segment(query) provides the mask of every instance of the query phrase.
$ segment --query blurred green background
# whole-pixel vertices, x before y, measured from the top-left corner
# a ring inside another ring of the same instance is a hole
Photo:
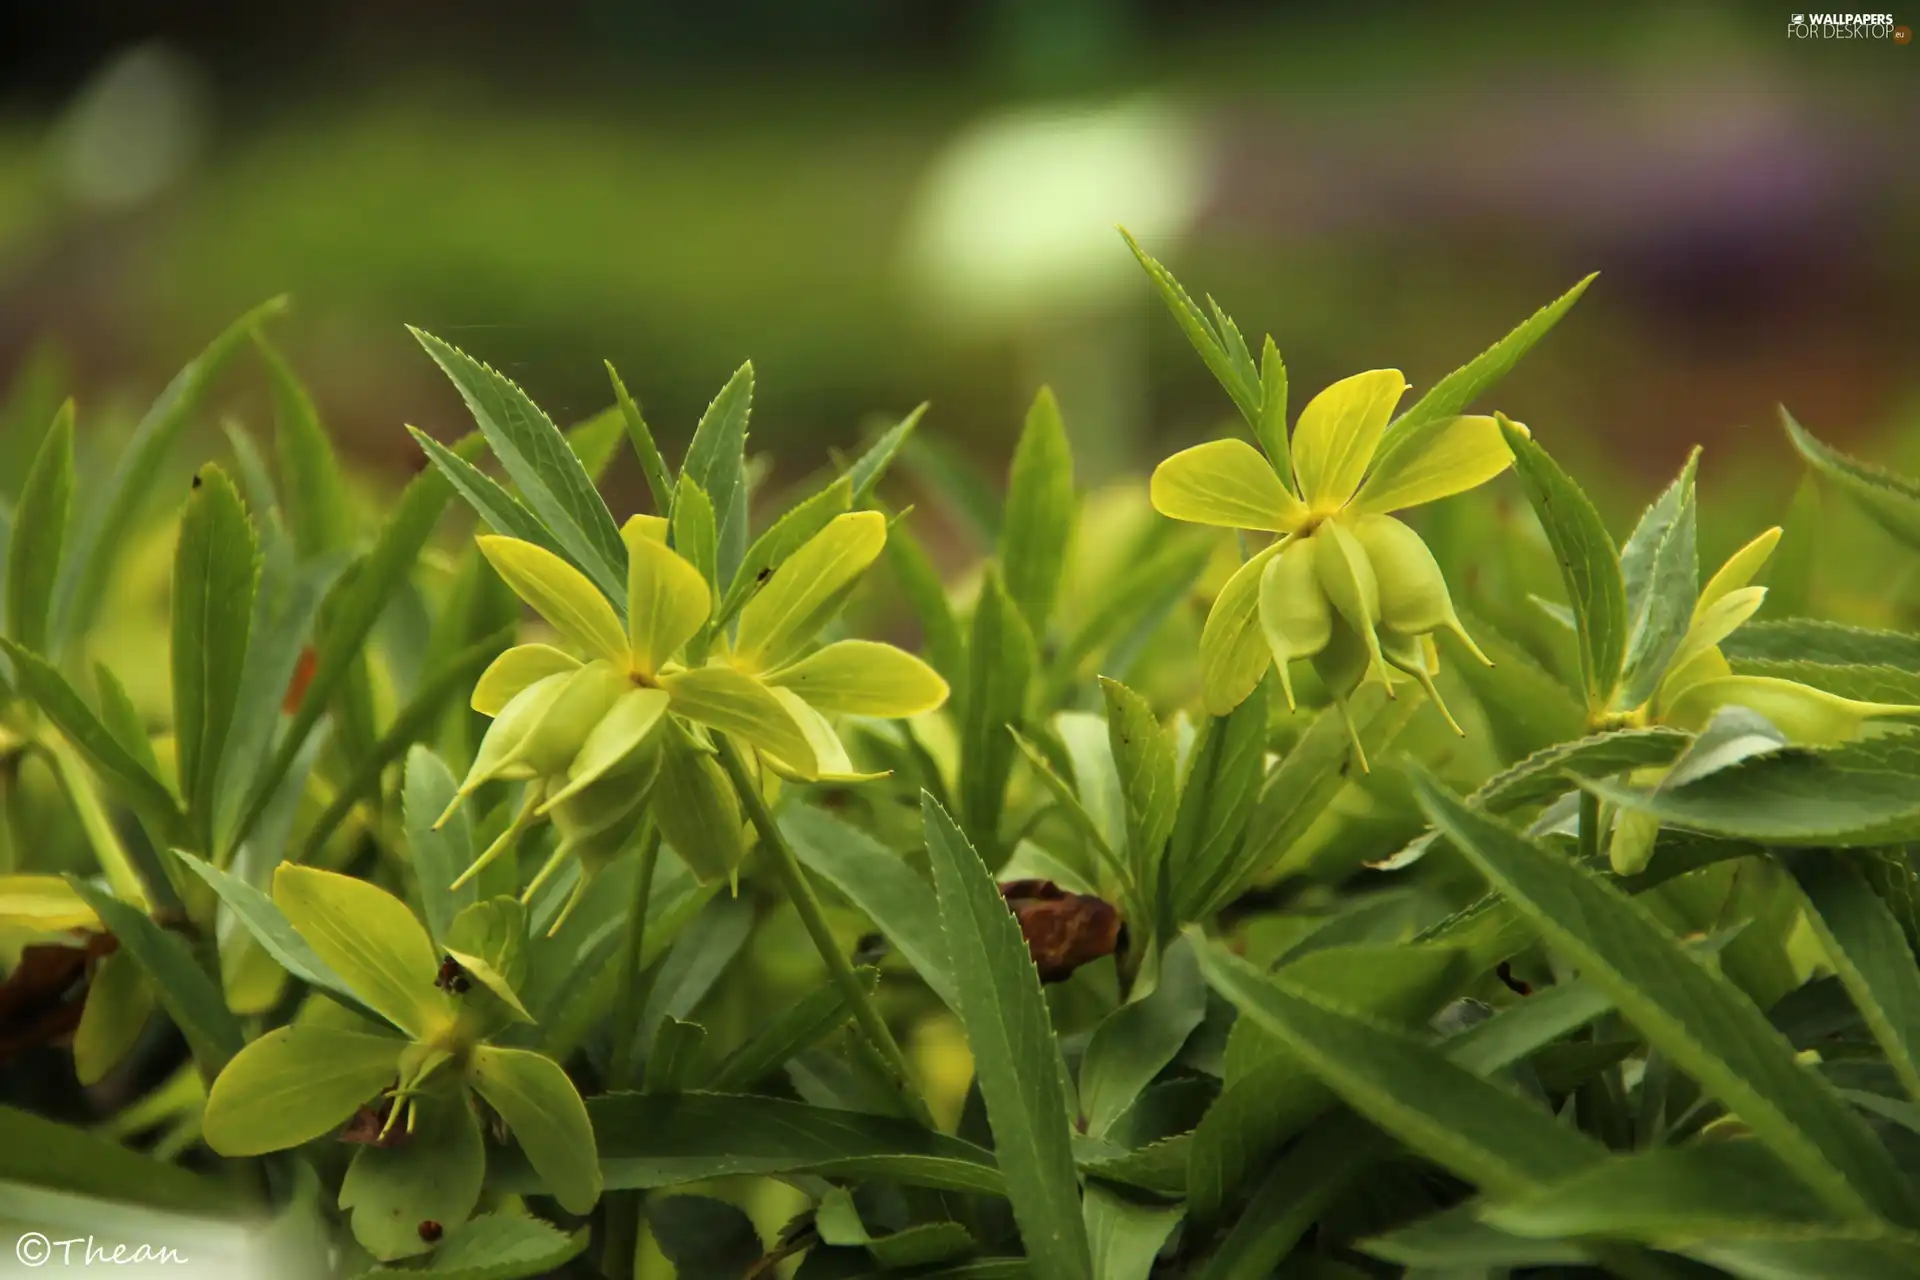
[[[361,468],[397,478],[418,464],[402,422],[451,435],[464,415],[402,325],[421,324],[506,369],[562,422],[606,404],[602,359],[615,361],[670,447],[741,359],[759,370],[755,439],[789,480],[925,398],[930,433],[997,472],[1035,385],[1056,385],[1090,479],[1142,473],[1163,453],[1220,429],[1228,405],[1148,292],[1112,226],[1125,222],[1195,290],[1213,292],[1247,330],[1275,333],[1299,400],[1344,373],[1391,364],[1424,387],[1591,269],[1601,281],[1498,398],[1598,487],[1619,522],[1701,441],[1710,549],[1779,516],[1799,474],[1773,417],[1782,401],[1816,432],[1871,456],[1904,461],[1920,364],[1920,174],[1912,155],[1920,57],[1910,44],[1791,41],[1784,8],[1768,4],[1408,7],[1127,0],[706,5],[557,0],[538,6],[369,0],[308,8],[81,2],[10,8],[0,22],[0,375],[17,390],[0,438],[0,477],[17,478],[43,425],[36,386],[78,389],[84,430],[103,439],[225,321],[265,296],[290,291],[298,310],[277,332]],[[239,378],[229,411],[264,428],[264,399]],[[624,458],[612,481],[618,506],[640,503],[638,472]],[[937,549],[950,567],[966,559],[958,522]]]

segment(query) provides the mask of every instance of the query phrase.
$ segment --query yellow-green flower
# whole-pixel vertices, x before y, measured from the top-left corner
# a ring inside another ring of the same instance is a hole
[[[1431,633],[1448,628],[1486,662],[1459,622],[1438,565],[1419,535],[1389,514],[1474,488],[1504,471],[1513,458],[1493,417],[1449,417],[1389,435],[1389,421],[1408,384],[1397,370],[1374,370],[1335,383],[1308,402],[1277,465],[1250,444],[1236,439],[1214,441],[1180,452],[1159,465],[1151,480],[1154,508],[1177,520],[1279,534],[1229,579],[1210,612],[1201,641],[1203,695],[1209,713],[1223,716],[1250,694],[1272,662],[1291,706],[1294,699],[1288,664],[1310,659],[1341,706],[1362,681],[1377,680],[1391,693],[1399,675],[1417,680],[1446,714],[1432,686],[1438,658]]]

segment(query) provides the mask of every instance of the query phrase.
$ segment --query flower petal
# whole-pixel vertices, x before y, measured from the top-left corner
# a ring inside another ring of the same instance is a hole
[[[1694,616],[1696,620],[1724,597],[1747,586],[1766,563],[1782,536],[1782,529],[1777,526],[1764,532],[1733,554],[1713,576],[1702,590],[1696,604]]]
[[[61,933],[75,929],[102,929],[99,917],[61,876],[38,874],[0,875],[0,925],[21,926],[29,933]]]
[[[580,1096],[562,1068],[553,1060],[533,1051],[481,1046],[474,1051],[470,1079],[473,1086],[507,1124],[531,1165],[563,1208],[574,1214],[586,1214],[599,1198],[603,1184],[591,1123]]]
[[[1291,710],[1296,706],[1288,664],[1296,658],[1309,658],[1321,651],[1331,638],[1332,614],[1330,603],[1315,574],[1313,540],[1294,540],[1267,564],[1261,576],[1258,597],[1261,628],[1280,673],[1281,684]]]
[[[811,775],[815,762],[806,734],[772,692],[753,676],[722,664],[704,667],[661,676],[660,685],[670,694],[672,711],[717,730],[739,737],[751,745],[776,756],[801,773]]]
[[[632,670],[650,678],[703,626],[712,609],[712,590],[695,566],[629,520],[628,551],[628,612]]]
[[[1392,688],[1376,630],[1380,616],[1380,593],[1378,580],[1367,553],[1353,534],[1337,521],[1329,520],[1321,524],[1312,537],[1316,575],[1334,609],[1363,643],[1368,661],[1365,676],[1377,679],[1392,695]]]
[[[1267,565],[1288,542],[1283,539],[1256,553],[1231,576],[1215,600],[1204,625],[1200,645],[1203,702],[1210,715],[1225,716],[1253,693],[1273,659],[1260,625],[1258,607],[1261,579]]]
[[[497,717],[513,698],[538,681],[552,675],[569,673],[579,668],[579,660],[554,647],[541,644],[527,644],[513,647],[500,654],[483,673],[476,684],[471,700],[472,709],[490,717]]]
[[[779,700],[806,735],[815,760],[814,770],[807,774],[797,772],[776,756],[766,755],[766,763],[777,773],[793,781],[861,782],[886,776],[887,771],[864,773],[856,771],[843,743],[831,723],[792,689],[775,687],[769,690]]]
[[[435,985],[440,960],[426,931],[404,902],[369,882],[312,867],[283,863],[274,874],[272,898],[299,934],[369,1007],[418,1040],[425,1038],[453,1017],[447,998]]]
[[[592,729],[568,769],[567,784],[548,798],[541,807],[541,813],[570,798],[627,760],[647,739],[661,721],[671,701],[671,696],[662,689],[635,688],[622,695]]]
[[[886,518],[877,511],[861,511],[838,516],[775,569],[767,583],[741,610],[735,645],[735,660],[747,669],[762,670],[780,666],[798,656],[805,645],[843,603],[847,592],[884,549],[887,533]]]
[[[487,534],[476,539],[481,551],[511,589],[565,637],[591,655],[625,663],[627,656],[627,638],[613,607],[587,577],[562,558],[544,548],[517,539]]]
[[[1697,609],[1689,628],[1668,664],[1669,680],[1702,654],[1713,649],[1753,616],[1763,601],[1767,590],[1761,587],[1745,587],[1720,595],[1708,608]]]
[[[395,1038],[325,1027],[296,1024],[276,1028],[246,1046],[223,1069],[208,1094],[202,1125],[206,1142],[215,1152],[232,1157],[250,1156],[297,1146],[336,1130],[395,1081],[403,1043]]]
[[[1494,417],[1471,415],[1438,420],[1400,436],[1386,448],[1355,498],[1355,506],[1363,512],[1383,514],[1417,506],[1472,489],[1494,478],[1510,465],[1513,457]]]
[[[1798,746],[1836,745],[1856,736],[1866,719],[1920,714],[1920,706],[1855,701],[1788,680],[1770,677],[1736,675],[1699,682],[1683,692],[1668,710],[1664,721],[1676,727],[1699,731],[1721,706],[1740,705],[1762,714]]]
[[[1224,439],[1193,446],[1166,459],[1155,469],[1150,482],[1150,499],[1155,509],[1169,518],[1206,525],[1280,532],[1296,530],[1306,517],[1306,508],[1283,484],[1266,459],[1250,445],[1239,439]]]
[[[843,640],[827,645],[799,661],[766,676],[767,684],[790,689],[821,711],[903,719],[933,710],[944,704],[950,691],[946,682],[924,661],[892,645],[862,640]]]
[[[1399,370],[1373,370],[1338,381],[1315,396],[1301,412],[1292,439],[1292,457],[1301,495],[1310,508],[1324,512],[1340,508],[1354,495],[1368,469],[1393,410],[1408,386]]]

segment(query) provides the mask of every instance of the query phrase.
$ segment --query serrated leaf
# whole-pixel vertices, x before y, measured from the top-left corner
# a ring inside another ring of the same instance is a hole
[[[226,1005],[222,992],[196,962],[182,937],[162,928],[138,908],[124,903],[88,882],[70,875],[68,881],[145,973],[166,1012],[183,1034],[204,1072],[211,1073],[223,1066],[242,1046],[241,1029]]]
[[[89,499],[75,520],[69,555],[64,556],[55,590],[50,646],[58,653],[70,646],[90,625],[116,557],[128,542],[126,534],[144,507],[140,498],[149,490],[179,434],[196,413],[213,380],[261,322],[286,310],[287,298],[279,297],[262,304],[237,319],[176,375],[144,415],[128,441],[118,449],[113,470],[103,486],[87,489]]]
[[[174,718],[180,788],[202,849],[211,848],[216,783],[236,705],[248,644],[258,572],[258,550],[254,530],[237,489],[219,468],[210,464],[197,473],[181,524],[174,562],[171,647]]]
[[[1619,554],[1627,613],[1627,645],[1618,704],[1624,710],[1638,707],[1652,697],[1689,628],[1700,595],[1699,580],[1695,481],[1699,452],[1696,448],[1671,486],[1647,509]]]
[[[1430,421],[1458,415],[1506,375],[1540,339],[1546,335],[1576,302],[1598,273],[1587,275],[1557,299],[1541,308],[1491,347],[1436,384],[1388,427],[1383,447],[1403,433]]]
[[[865,507],[894,459],[911,435],[930,406],[923,402],[871,444],[848,469],[847,476],[852,483],[852,506]]]
[[[960,711],[960,820],[973,842],[991,858],[999,857],[1001,820],[1007,785],[1017,747],[1007,728],[1024,724],[1028,690],[1037,662],[1035,638],[996,570],[990,568],[982,585],[968,644],[969,664]]]
[[[1096,1183],[1088,1187],[1084,1204],[1084,1214],[1094,1273],[1098,1280],[1148,1280],[1156,1258],[1184,1215],[1181,1206],[1135,1201]]]
[[[1823,1201],[1850,1218],[1880,1212],[1906,1221],[1920,1214],[1920,1199],[1867,1126],[1823,1080],[1797,1064],[1792,1047],[1724,975],[1690,955],[1650,911],[1595,874],[1520,837],[1496,819],[1472,810],[1427,775],[1414,777],[1416,794],[1429,817],[1535,927],[1548,945],[1576,964],[1662,1054],[1740,1117],[1759,1140],[1794,1168]]]
[[[1178,799],[1175,750],[1146,700],[1117,681],[1102,679],[1101,686],[1107,711],[1110,748],[1118,774],[1120,796],[1124,806],[1127,843],[1133,881],[1149,905],[1157,908],[1163,852],[1175,819]]]
[[[1889,470],[1858,461],[1826,445],[1801,426],[1783,407],[1780,411],[1783,425],[1793,446],[1816,472],[1844,492],[1872,521],[1910,549],[1920,549],[1920,485]]]
[[[1510,425],[1503,425],[1508,445],[1514,452],[1516,473],[1555,554],[1576,620],[1582,677],[1589,712],[1604,710],[1613,702],[1629,640],[1627,606],[1618,553],[1598,514],[1584,492],[1531,437]]]
[[[445,938],[449,926],[462,909],[477,901],[478,888],[471,880],[456,889],[451,887],[473,860],[475,853],[470,815],[463,806],[441,823],[457,791],[457,782],[447,767],[428,746],[417,744],[408,749],[402,785],[402,812],[416,885],[430,935],[437,940]]]
[[[754,594],[760,590],[782,564],[837,517],[848,512],[853,507],[853,480],[844,475],[788,510],[747,548],[738,572],[727,589],[717,616],[717,625],[725,625]]]
[[[1007,591],[1036,637],[1045,634],[1059,589],[1076,513],[1072,454],[1064,424],[1051,389],[1043,387],[1030,408],[1012,461],[998,551]]]
[[[73,485],[73,403],[65,402],[39,446],[13,514],[12,530],[6,544],[4,616],[7,636],[30,650],[45,650],[56,582],[66,538]]]
[[[529,508],[541,519],[572,561],[617,605],[624,604],[626,551],[615,523],[580,461],[556,426],[512,380],[428,333],[410,328],[416,339],[455,384],[487,442],[520,491]]]
[[[1843,697],[1861,701],[1913,705],[1920,701],[1920,672],[1884,665],[1836,664],[1799,660],[1740,659],[1733,666],[1737,674],[1788,680]]]
[[[447,1280],[527,1280],[556,1273],[588,1247],[591,1233],[585,1227],[569,1235],[541,1220],[502,1212],[481,1215],[449,1231],[423,1272]],[[365,1274],[402,1276],[423,1274],[417,1267],[379,1267]]]
[[[1172,900],[1168,905],[1176,924],[1196,919],[1211,894],[1218,874],[1227,872],[1259,799],[1264,772],[1269,709],[1264,683],[1228,715],[1207,717],[1189,754],[1166,855]]]
[[[1091,1263],[1079,1199],[1059,1053],[1045,999],[1026,942],[989,871],[953,821],[930,795],[922,795],[923,824],[963,1022],[973,1051],[977,1084],[984,1100],[1016,1224],[1031,1263],[1050,1278],[1091,1280]]]
[[[1506,813],[1554,798],[1569,788],[1571,776],[1602,777],[1670,763],[1687,747],[1692,737],[1680,731],[1657,727],[1604,732],[1539,751],[1484,782],[1469,799],[1491,813]]]
[[[745,446],[754,390],[754,372],[750,361],[736,371],[703,413],[689,445],[680,476],[683,483],[689,480],[707,495],[713,507],[716,545],[714,582],[732,582],[746,550],[748,529],[748,488],[745,463]]]
[[[366,1008],[361,999],[305,941],[270,897],[244,880],[186,852],[177,850],[172,855],[209,885],[240,924],[272,958],[298,980],[334,996],[347,1007],[360,1011]]]
[[[566,554],[558,539],[514,495],[468,461],[422,431],[409,425],[407,429],[432,463],[467,503],[496,534],[538,546],[559,558]]]
[[[1100,1137],[1178,1053],[1205,1015],[1205,989],[1190,944],[1183,938],[1176,938],[1163,954],[1158,984],[1147,997],[1119,1007],[1096,1027],[1082,1056],[1079,1075],[1079,1096],[1088,1134]]]
[[[1905,671],[1920,671],[1920,636],[1902,632],[1870,630],[1831,622],[1797,618],[1749,623],[1728,637],[1722,646],[1729,660],[1786,661],[1840,665],[1888,666]]]
[[[822,984],[785,1009],[726,1056],[712,1074],[708,1088],[721,1093],[745,1091],[780,1069],[787,1061],[817,1043],[846,1022],[852,1013],[844,992],[835,984]],[[880,976],[875,968],[863,966],[854,970],[866,991],[871,995]]]
[[[1920,972],[1901,925],[1862,876],[1840,856],[1816,851],[1795,856],[1787,863],[1811,907],[1806,917],[1835,971],[1910,1098],[1920,1102]]]
[[[1259,424],[1263,391],[1257,377],[1250,377],[1234,360],[1213,323],[1166,268],[1146,253],[1127,231],[1121,228],[1121,234],[1151,280],[1182,331],[1233,401],[1249,424]]]
[[[653,499],[655,512],[662,517],[670,516],[675,489],[675,481],[638,406],[628,391],[611,362],[607,362],[606,366],[627,435],[639,460]]]

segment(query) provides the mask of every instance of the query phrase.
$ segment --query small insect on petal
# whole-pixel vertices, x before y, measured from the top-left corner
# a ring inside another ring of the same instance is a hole
[[[1001,886],[1002,895],[1019,924],[1042,983],[1065,981],[1078,967],[1114,953],[1120,944],[1123,926],[1115,906],[1093,895],[1070,894],[1051,881],[1034,879],[1007,882]]]
[[[440,1223],[431,1219],[419,1222],[417,1230],[420,1238],[429,1244],[438,1242],[444,1234],[444,1229]]]

